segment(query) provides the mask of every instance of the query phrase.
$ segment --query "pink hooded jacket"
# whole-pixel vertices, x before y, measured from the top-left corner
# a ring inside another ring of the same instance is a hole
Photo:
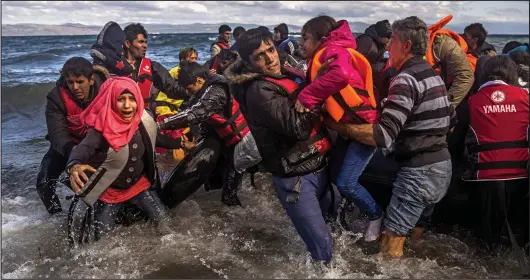
[[[343,20],[338,22],[339,27],[331,32],[323,42],[315,54],[323,48],[326,48],[319,60],[323,63],[332,58],[335,60],[329,64],[327,68],[327,72],[311,83],[302,90],[298,96],[298,100],[308,109],[312,109],[317,105],[323,103],[331,95],[338,92],[348,85],[358,88],[364,88],[364,82],[358,71],[353,66],[351,56],[346,48],[356,49],[357,47],[355,39],[347,21]],[[309,68],[312,66],[310,61]]]

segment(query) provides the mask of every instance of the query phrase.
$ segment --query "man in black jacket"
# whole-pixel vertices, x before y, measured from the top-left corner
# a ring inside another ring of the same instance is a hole
[[[364,55],[371,64],[373,73],[374,81],[385,66],[387,59],[384,54],[386,45],[391,37],[392,33],[390,24],[388,20],[383,20],[369,26],[364,33],[356,37],[357,51]]]
[[[314,260],[329,263],[332,258],[332,238],[324,218],[332,204],[332,195],[328,189],[326,148],[322,149],[328,142],[327,135],[318,130],[319,114],[315,112],[307,113],[299,113],[294,109],[295,91],[287,85],[298,87],[303,78],[288,71],[281,66],[272,35],[267,29],[258,28],[249,30],[240,37],[239,52],[241,60],[230,66],[225,73],[232,84],[231,91],[237,101],[257,144],[262,160],[260,169],[273,175],[273,184],[279,199],[285,208],[295,227],[305,243]]]
[[[158,123],[161,129],[176,129],[189,126],[200,126],[209,131],[221,129],[225,129],[228,125],[223,126],[222,123],[228,123],[232,118],[234,126],[230,125],[234,129],[237,127],[239,131],[235,134],[243,134],[249,130],[246,127],[246,123],[242,126],[237,120],[244,122],[244,119],[240,113],[234,110],[232,94],[230,94],[227,80],[223,76],[216,74],[210,74],[207,68],[195,62],[190,63],[183,63],[179,72],[178,81],[181,86],[187,89],[188,93],[194,96],[199,96],[197,102],[188,109],[169,117]],[[234,147],[238,140],[230,134],[226,135],[220,135],[226,144],[225,155],[227,163],[224,169],[222,193],[222,202],[228,206],[241,205],[241,203],[237,196],[237,192],[242,180],[242,174],[236,172],[233,166],[233,157]]]
[[[42,160],[39,173],[37,179],[36,189],[47,210],[51,215],[62,211],[61,205],[59,199],[55,193],[55,187],[59,176],[65,168],[66,162],[72,149],[84,136],[86,132],[80,124],[78,115],[86,108],[97,94],[100,86],[104,78],[94,71],[92,64],[87,60],[81,57],[73,57],[66,61],[61,71],[61,76],[56,85],[47,95],[47,101],[45,113],[48,132],[46,139],[50,141],[50,148]]]
[[[168,70],[159,63],[146,58],[147,44],[147,40],[148,36],[147,32],[140,23],[127,25],[124,30],[125,36],[125,40],[123,44],[124,52],[125,57],[129,64],[133,66],[132,79],[138,82],[145,102],[146,108],[150,110],[154,113],[156,106],[155,100],[160,91],[164,92],[167,96],[173,99],[187,99],[186,90],[180,86],[177,82],[170,74]]]

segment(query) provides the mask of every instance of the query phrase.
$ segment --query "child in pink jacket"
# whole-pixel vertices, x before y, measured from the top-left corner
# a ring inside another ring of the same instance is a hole
[[[319,16],[310,20],[303,26],[300,44],[300,51],[309,62],[308,69],[311,70],[313,60],[317,52],[325,48],[319,59],[320,64],[330,61],[325,72],[301,91],[295,106],[299,112],[306,112],[322,105],[332,95],[339,92],[348,85],[355,88],[364,89],[364,81],[359,72],[355,69],[351,55],[347,48],[356,49],[356,42],[347,21],[342,20],[337,22],[330,16]],[[368,146],[355,141],[345,139],[338,135],[332,154],[331,170],[335,165],[340,169],[334,182],[343,197],[352,202],[364,213],[368,216],[370,221],[365,236],[365,241],[374,241],[378,237],[383,217],[383,211],[364,187],[357,181],[375,152],[375,147]],[[376,111],[369,109],[355,113],[359,118],[353,118],[345,114],[340,121],[347,123],[373,123],[376,118]]]

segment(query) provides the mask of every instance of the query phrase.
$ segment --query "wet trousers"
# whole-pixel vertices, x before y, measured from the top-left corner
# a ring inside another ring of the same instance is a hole
[[[39,173],[37,174],[36,190],[46,209],[51,215],[62,211],[61,204],[59,199],[55,191],[58,178],[66,168],[67,158],[63,156],[51,147],[44,156],[41,162]]]
[[[296,177],[284,178],[273,176],[272,181],[278,197],[291,220],[295,228],[305,243],[313,259],[317,261],[321,261],[330,262],[332,258],[332,239],[330,231],[326,225],[325,216],[330,212],[335,212],[340,202],[340,197],[332,199],[333,192],[330,191],[328,179],[327,168],[320,171],[307,174],[303,176]]]
[[[157,226],[166,222],[169,216],[166,206],[161,201],[155,190],[148,189],[131,198],[128,202],[134,204],[147,214],[148,217],[154,221]],[[96,240],[98,240],[102,234],[110,232],[115,228],[116,222],[116,216],[123,205],[123,203],[111,204],[103,202],[99,199],[94,206],[94,221]]]

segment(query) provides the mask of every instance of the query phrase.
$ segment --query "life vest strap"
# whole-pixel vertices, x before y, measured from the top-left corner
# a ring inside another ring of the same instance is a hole
[[[333,99],[342,107],[345,113],[346,114],[355,121],[362,124],[366,124],[367,122],[363,119],[358,116],[355,112],[346,102],[343,97],[340,93],[336,93],[332,95]]]
[[[153,78],[152,75],[146,74],[142,74],[138,76],[138,82],[142,82],[146,80],[146,79],[152,82],[153,82]]]
[[[499,142],[489,143],[478,145],[472,145],[474,146],[468,148],[469,153],[475,153],[488,151],[506,149],[527,148],[528,148],[528,144],[529,144],[527,140],[522,140],[518,141],[513,141]]]
[[[232,140],[233,137],[238,136],[243,137],[240,133],[247,127],[247,123],[245,122],[238,127],[233,126],[233,129],[231,133],[221,138],[227,142],[231,140]]]
[[[476,169],[479,170],[503,169],[513,169],[517,168],[526,169],[527,167],[527,161],[525,160],[523,161],[503,161],[489,162],[477,163],[473,164]]]
[[[231,124],[234,123],[237,118],[241,113],[240,109],[238,109],[231,117],[227,119],[222,123],[218,123],[210,124],[213,128],[221,128],[226,127],[226,126]]]

